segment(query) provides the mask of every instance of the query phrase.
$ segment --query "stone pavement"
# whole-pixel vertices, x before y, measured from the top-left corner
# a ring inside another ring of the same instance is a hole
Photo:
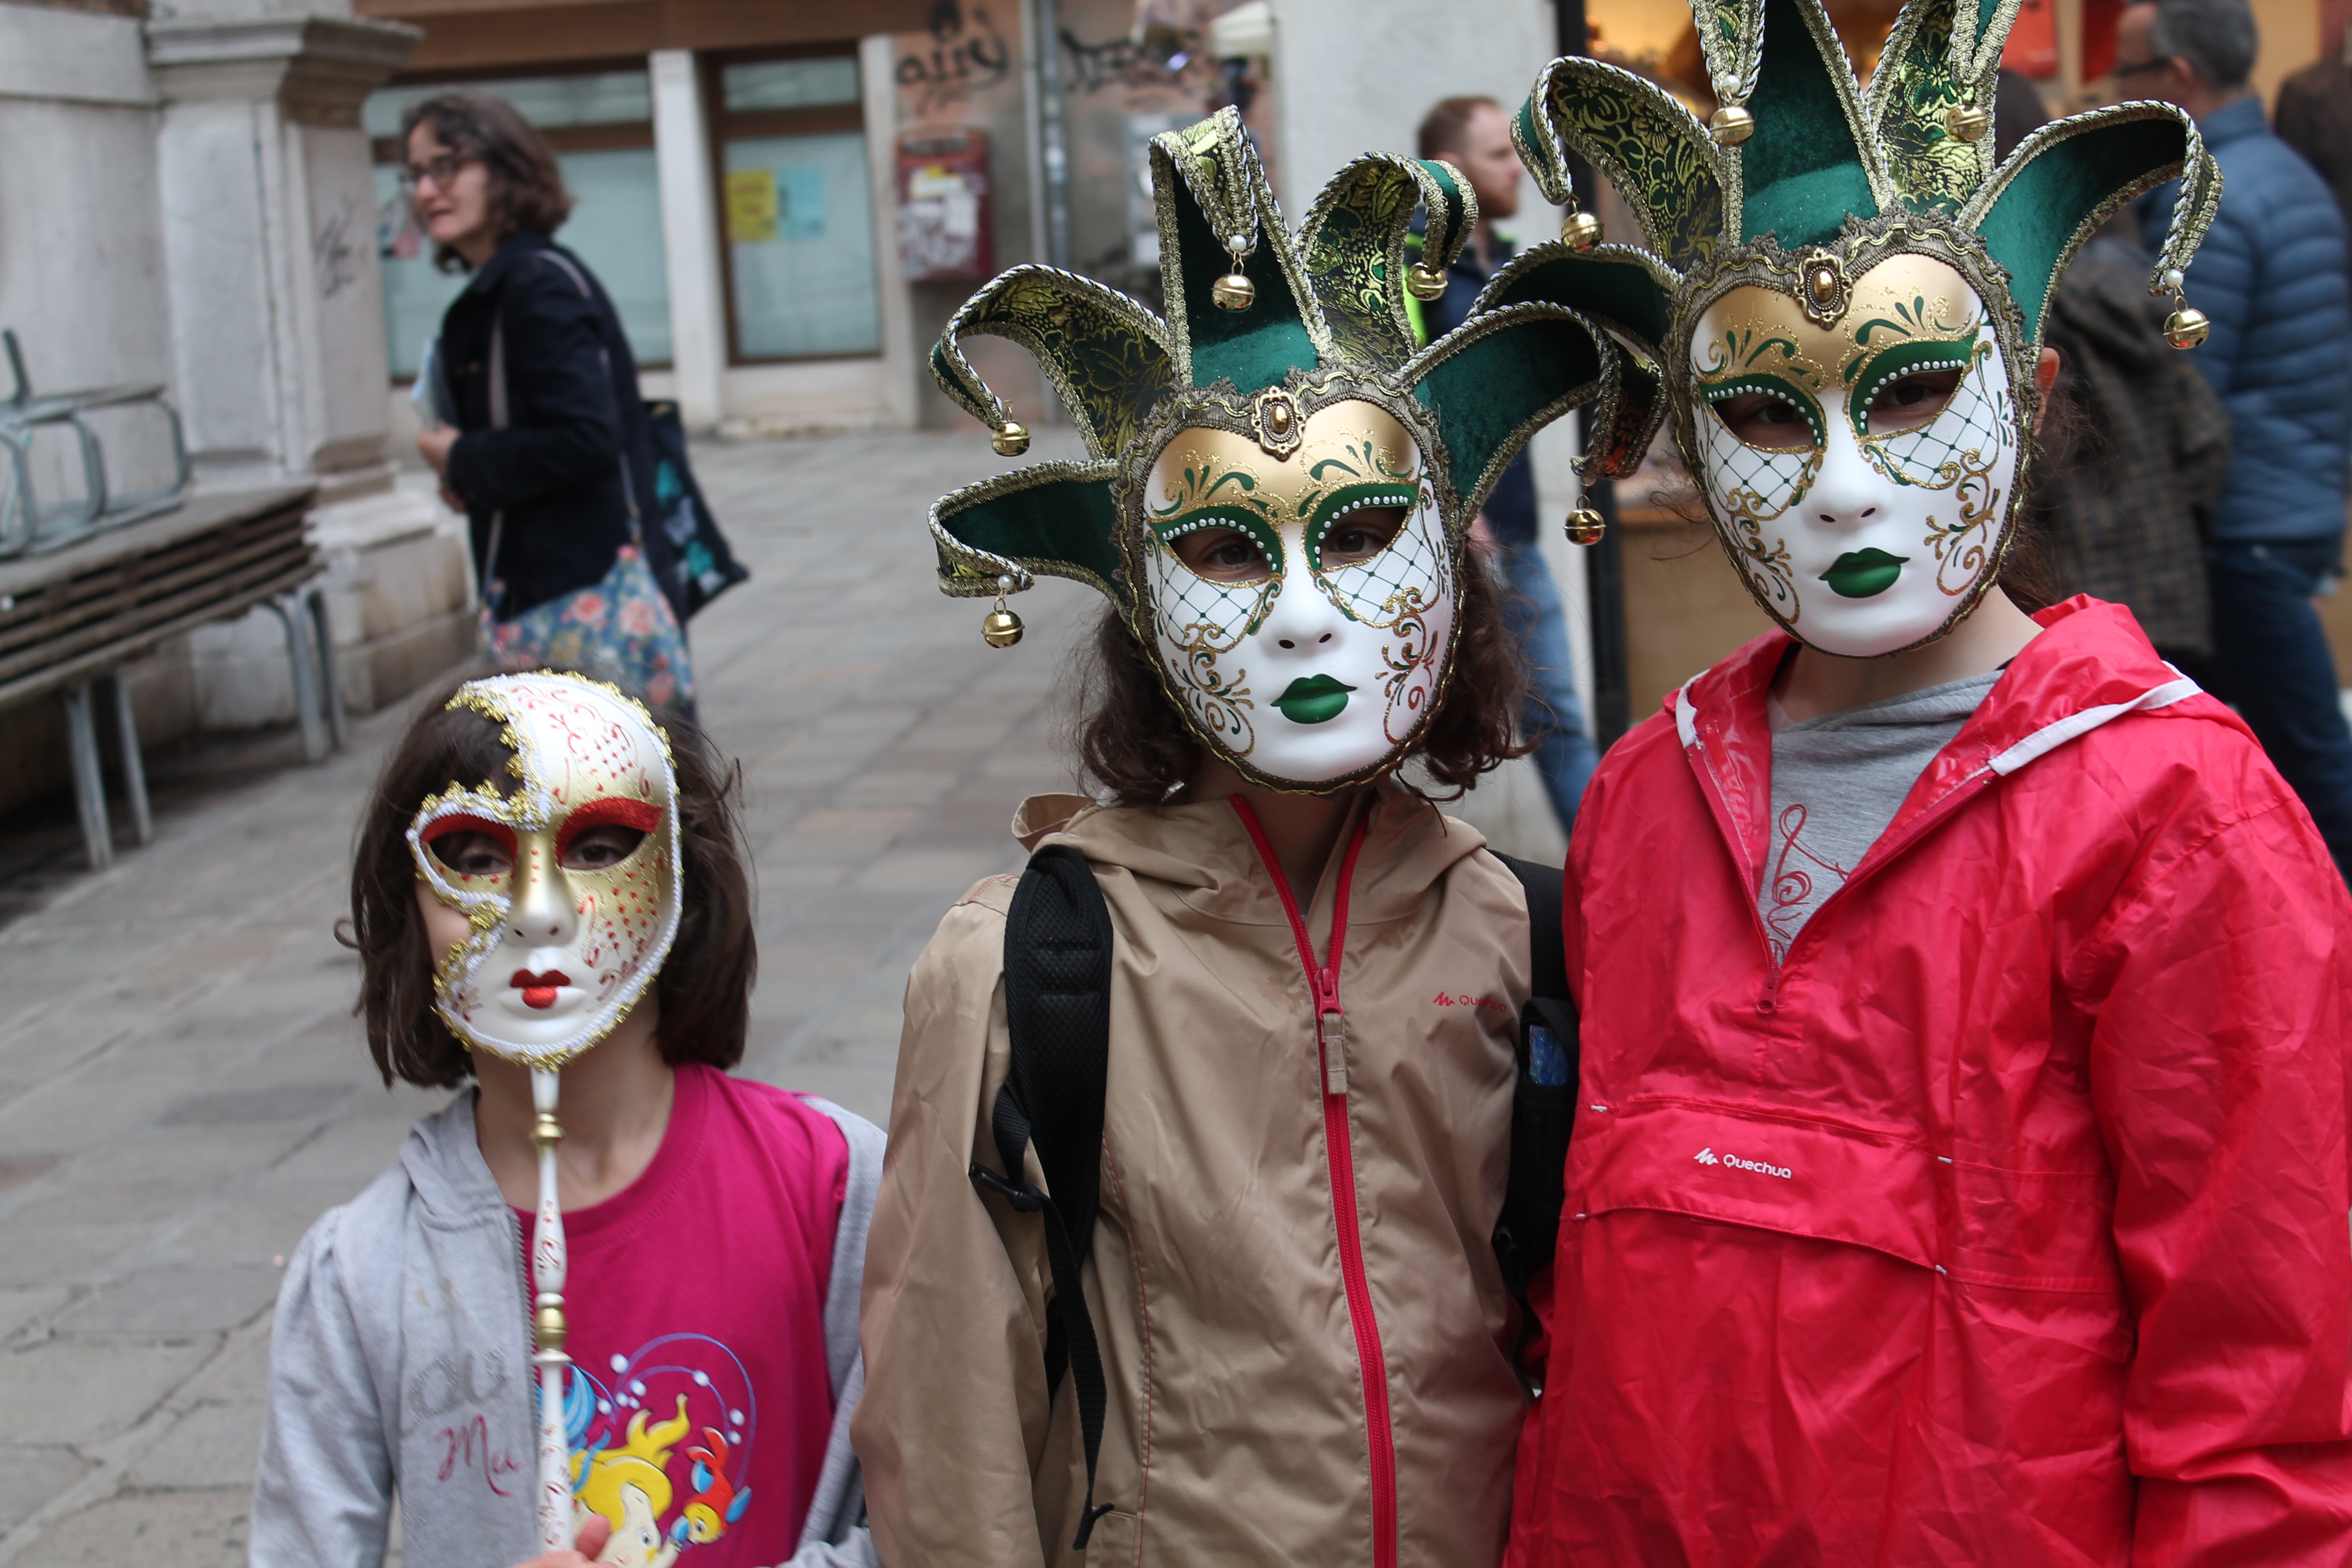
[[[351,749],[317,768],[299,767],[285,736],[243,737],[156,760],[158,839],[99,874],[36,867],[0,892],[0,1564],[240,1564],[267,1372],[268,1318],[285,1258],[320,1211],[351,1196],[391,1162],[406,1124],[446,1096],[381,1085],[352,1014],[359,967],[331,934],[345,906],[351,834],[374,768],[405,721],[407,704],[361,720]],[[991,651],[977,634],[987,604],[938,595],[922,518],[934,496],[1003,467],[976,430],[950,435],[851,437],[699,448],[699,477],[753,576],[696,621],[694,644],[706,722],[745,769],[761,965],[746,1073],[833,1097],[878,1121],[887,1115],[904,973],[945,908],[971,880],[1021,863],[1005,825],[1022,795],[1072,784],[1059,744],[1066,658],[1099,602],[1088,589],[1051,580],[1016,601],[1030,632],[1016,650]],[[1471,816],[1507,849],[1556,858],[1559,844],[1524,763],[1480,793]],[[1034,458],[1079,455],[1063,430],[1041,434]]]

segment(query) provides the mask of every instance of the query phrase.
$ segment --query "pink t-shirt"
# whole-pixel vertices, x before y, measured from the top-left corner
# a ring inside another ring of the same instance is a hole
[[[576,1500],[613,1522],[614,1535],[600,1562],[657,1568],[682,1559],[698,1568],[775,1564],[793,1552],[815,1488],[834,1415],[822,1316],[847,1175],[847,1145],[832,1121],[784,1091],[697,1065],[677,1068],[672,1112],[656,1156],[634,1184],[606,1201],[564,1214],[570,1257],[565,1300],[574,1368],[567,1400]],[[532,1216],[520,1214],[527,1255]]]

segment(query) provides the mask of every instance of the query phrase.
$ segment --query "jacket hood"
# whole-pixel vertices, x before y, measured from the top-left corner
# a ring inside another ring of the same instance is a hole
[[[1183,901],[1204,915],[1242,924],[1286,927],[1288,918],[1231,800],[1152,807],[1105,807],[1082,795],[1057,794],[1028,797],[1014,813],[1013,834],[1032,852],[1048,842],[1073,845],[1093,862],[1188,889]],[[1484,836],[1390,779],[1360,792],[1345,831],[1352,832],[1356,813],[1371,814],[1350,894],[1350,925],[1396,920],[1411,912],[1454,865],[1486,847]],[[1313,908],[1328,911],[1340,858],[1335,855],[1314,892]],[[1311,930],[1324,931],[1324,916],[1310,916]]]
[[[457,1093],[442,1110],[414,1123],[404,1144],[399,1160],[429,1223],[442,1229],[480,1225],[486,1213],[502,1217],[507,1212],[503,1196],[479,1152],[475,1125],[476,1089],[469,1087]]]
[[[2019,653],[1957,737],[1925,769],[1879,841],[1895,844],[1911,821],[1964,784],[1990,775],[2006,775],[2098,727],[2132,712],[2222,722],[2252,737],[2241,720],[2157,655],[2127,607],[2077,595],[2032,616],[2045,629]],[[1681,745],[1696,766],[1712,773],[1729,836],[1747,851],[1751,868],[1762,865],[1769,805],[1770,731],[1765,708],[1768,690],[1795,637],[1775,627],[1666,698]]]

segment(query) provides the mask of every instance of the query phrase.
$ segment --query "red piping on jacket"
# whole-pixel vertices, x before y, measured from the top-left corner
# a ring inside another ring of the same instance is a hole
[[[1358,1352],[1367,1426],[1373,1521],[1373,1568],[1397,1568],[1397,1486],[1395,1451],[1383,1352],[1363,1259],[1347,1100],[1345,1016],[1338,996],[1352,879],[1366,834],[1370,810],[1359,815],[1343,858],[1337,885],[1328,963],[1317,964],[1305,919],[1261,826],[1247,801],[1237,795],[1230,798],[1272,880],[1291,927],[1314,1003],[1327,1150],[1342,1277]]]

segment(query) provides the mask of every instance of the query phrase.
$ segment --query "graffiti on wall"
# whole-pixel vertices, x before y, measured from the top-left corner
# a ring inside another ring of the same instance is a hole
[[[912,99],[913,112],[925,118],[963,104],[976,93],[1001,85],[1011,77],[1014,65],[1014,47],[995,25],[986,5],[965,6],[961,0],[938,0],[929,16],[927,33],[902,37],[895,71],[896,85]]]
[[[360,281],[361,235],[374,217],[372,206],[348,198],[341,210],[329,216],[313,236],[312,244],[314,275],[321,300],[330,300]]]

